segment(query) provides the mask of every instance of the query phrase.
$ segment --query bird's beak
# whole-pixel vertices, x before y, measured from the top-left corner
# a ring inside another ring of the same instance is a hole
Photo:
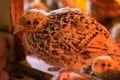
[[[18,26],[16,26],[14,30],[13,34],[16,34],[24,30],[24,27],[20,25]]]

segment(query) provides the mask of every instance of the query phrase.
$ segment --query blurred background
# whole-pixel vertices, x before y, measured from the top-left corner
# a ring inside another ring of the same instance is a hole
[[[33,9],[41,9],[47,12],[64,7],[79,8],[84,12],[95,19],[107,28],[111,35],[120,46],[120,0],[0,0],[0,39],[3,39],[1,40],[0,41],[1,43],[5,42],[7,44],[0,44],[0,46],[2,46],[2,48],[0,47],[0,50],[3,54],[6,60],[6,65],[4,70],[8,72],[8,74],[12,76],[11,79],[12,80],[19,80],[16,78],[23,78],[24,75],[24,77],[27,79],[20,79],[23,80],[35,80],[31,78],[31,76],[37,79],[39,75],[41,78],[41,80],[48,80],[48,78],[52,77],[50,76],[57,73],[55,72],[51,72],[47,71],[49,65],[48,65],[43,62],[39,60],[34,57],[26,55],[28,53],[18,40],[21,41],[21,35],[23,34],[19,34],[15,36],[13,36],[13,31],[19,18],[22,13],[28,10]],[[3,52],[2,49],[4,47],[5,47],[5,50]],[[29,64],[30,66],[31,64],[32,68],[28,67]],[[22,75],[20,76],[19,74],[25,74],[22,76]],[[41,71],[36,71],[36,69],[39,70]],[[39,72],[42,71],[44,72]],[[26,62],[27,60],[27,64]],[[26,75],[27,73],[27,77]],[[46,77],[47,75],[47,79]],[[32,69],[33,68],[35,69]],[[47,73],[44,73],[45,72]],[[41,75],[42,74],[44,75]],[[50,74],[52,75],[49,75]]]

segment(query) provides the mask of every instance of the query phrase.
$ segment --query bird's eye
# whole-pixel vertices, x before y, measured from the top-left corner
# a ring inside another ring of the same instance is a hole
[[[105,67],[105,66],[104,62],[101,66],[104,67]]]
[[[108,67],[111,67],[111,64],[108,64]]]
[[[31,24],[31,21],[27,21],[26,24],[29,25]]]
[[[39,24],[39,21],[38,20],[34,20],[33,25],[35,25],[35,26]]]

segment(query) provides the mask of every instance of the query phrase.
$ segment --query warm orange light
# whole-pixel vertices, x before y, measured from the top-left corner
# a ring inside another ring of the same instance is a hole
[[[120,4],[120,0],[116,0],[119,4]]]
[[[86,11],[87,8],[86,7],[87,0],[74,0],[76,5],[76,6],[84,11]]]

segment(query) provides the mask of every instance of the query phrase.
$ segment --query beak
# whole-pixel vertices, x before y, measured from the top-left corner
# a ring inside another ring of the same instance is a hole
[[[18,26],[16,26],[13,33],[14,35],[24,30],[24,27],[20,25]]]

